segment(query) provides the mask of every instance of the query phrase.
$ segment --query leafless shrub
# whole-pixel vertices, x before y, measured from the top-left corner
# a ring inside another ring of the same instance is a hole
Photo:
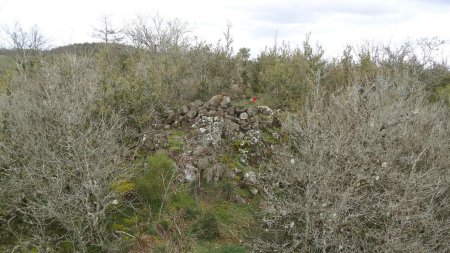
[[[265,187],[268,193],[265,211],[264,227],[266,231],[255,244],[256,251],[301,252],[383,252],[387,251],[404,252],[444,252],[450,249],[450,187],[450,163],[449,114],[448,109],[440,104],[429,104],[423,86],[416,79],[405,76],[395,79],[377,79],[371,88],[359,89],[357,84],[347,87],[331,96],[318,95],[305,107],[304,118],[291,118],[285,129],[291,136],[293,162],[287,161],[271,174],[267,174]]]
[[[21,76],[15,80],[16,87],[12,88],[12,96],[2,98],[1,119],[4,123],[0,145],[0,153],[2,205],[2,220],[9,225],[10,232],[18,240],[17,247],[24,245],[31,245],[42,251],[55,246],[58,242],[65,241],[73,243],[75,249],[84,252],[91,246],[104,247],[114,232],[108,229],[107,209],[114,203],[115,195],[110,191],[111,183],[126,172],[121,168],[122,148],[118,142],[121,135],[121,119],[113,114],[103,117],[99,115],[92,117],[90,112],[101,95],[94,67],[89,59],[67,55],[53,64],[43,67],[38,76],[32,79]],[[22,230],[15,226],[22,221],[29,229],[30,234],[24,236]]]
[[[149,16],[139,15],[136,19],[129,24],[123,31],[132,44],[139,48],[149,49],[156,52],[164,52],[173,47],[180,47],[187,46],[190,38],[189,39],[187,25],[178,19],[167,20],[157,15]]]

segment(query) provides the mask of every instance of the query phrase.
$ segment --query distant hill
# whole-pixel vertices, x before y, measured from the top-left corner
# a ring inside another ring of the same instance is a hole
[[[122,49],[129,50],[135,50],[135,48],[131,46],[122,44],[114,43],[115,44],[96,43],[98,42],[89,43],[85,42],[87,43],[77,43],[64,46],[56,47],[49,50],[47,52],[51,54],[68,53],[66,52],[82,55],[88,55],[97,53],[103,48],[106,46],[112,46],[124,50]]]

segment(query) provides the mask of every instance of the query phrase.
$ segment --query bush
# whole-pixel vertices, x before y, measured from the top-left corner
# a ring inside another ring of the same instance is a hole
[[[220,235],[219,225],[217,219],[215,215],[211,213],[207,213],[203,215],[193,224],[193,225],[192,229],[194,233],[199,239],[206,240],[213,240],[217,239]]]
[[[154,210],[160,210],[160,209],[167,194],[174,178],[174,163],[166,152],[159,152],[149,157],[144,165],[144,170],[143,174],[135,178],[135,187],[137,192],[143,199],[147,201]]]
[[[343,251],[358,252],[398,251],[403,252],[429,252],[444,251],[449,248],[450,201],[448,184],[450,160],[448,156],[450,145],[448,136],[450,119],[448,109],[440,103],[430,104],[423,84],[414,77],[403,76],[402,78],[378,79],[367,89],[358,92],[358,85],[352,85],[330,96],[316,95],[303,111],[304,118],[292,117],[283,125],[290,136],[296,151],[293,155],[296,161],[294,166],[287,161],[275,174],[267,175],[268,189],[273,189],[266,203],[267,218],[265,222],[266,233],[262,234],[257,248],[265,250],[279,250],[285,252],[301,252],[315,250],[331,252]],[[275,194],[280,189],[272,187],[275,182],[282,182],[284,195]]]
[[[60,242],[73,243],[75,250],[85,251],[90,247],[105,247],[113,233],[107,229],[107,218],[106,211],[115,199],[115,195],[110,189],[110,184],[128,172],[121,168],[123,156],[123,148],[120,144],[122,119],[114,114],[91,117],[91,111],[103,94],[98,87],[98,80],[91,59],[67,54],[53,63],[43,62],[41,70],[32,77],[24,75],[16,75],[10,85],[11,95],[1,97],[0,118],[3,123],[0,142],[1,194],[1,210],[0,219],[10,226],[1,226],[11,234],[18,245],[31,245],[40,250],[53,247]]]

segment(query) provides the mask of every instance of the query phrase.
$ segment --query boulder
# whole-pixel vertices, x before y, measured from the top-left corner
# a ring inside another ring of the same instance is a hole
[[[226,96],[223,96],[222,100],[220,104],[221,107],[226,108],[228,107],[231,101],[230,97]]]
[[[165,122],[166,126],[168,124],[172,124],[176,119],[177,115],[175,111],[173,110],[169,110],[167,111],[166,112],[166,116],[165,114],[166,118]]]
[[[209,100],[209,104],[213,106],[219,106],[223,99],[223,95],[216,95],[214,96]]]

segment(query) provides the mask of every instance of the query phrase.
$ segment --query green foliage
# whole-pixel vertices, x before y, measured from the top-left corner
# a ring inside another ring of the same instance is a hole
[[[174,213],[182,209],[185,212],[186,218],[193,218],[198,211],[197,210],[197,205],[195,199],[186,187],[181,189],[178,189],[178,191],[173,192],[167,205],[167,209],[169,213]]]
[[[436,90],[436,95],[437,99],[444,101],[450,106],[450,83],[445,86],[437,87]]]
[[[168,137],[169,149],[171,151],[179,153],[182,151],[183,145],[183,138],[184,138],[186,134],[184,131],[178,130],[173,130]]]
[[[210,241],[219,238],[220,234],[219,224],[217,219],[215,215],[212,213],[207,213],[203,215],[193,224],[192,229],[193,232],[199,239],[206,240]]]
[[[159,152],[155,154],[148,157],[146,163],[144,163],[144,169],[143,174],[136,177],[135,179],[136,191],[139,195],[141,197],[148,202],[153,209],[158,210],[161,206],[166,189],[172,178],[174,166],[174,163],[167,153],[163,152]]]

